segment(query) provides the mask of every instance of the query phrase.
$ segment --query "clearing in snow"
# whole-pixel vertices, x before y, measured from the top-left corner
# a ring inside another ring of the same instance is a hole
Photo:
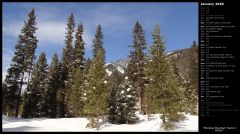
[[[107,123],[102,126],[101,126],[100,130],[98,130],[90,128],[86,128],[86,126],[88,122],[87,118],[60,118],[56,119],[42,118],[32,118],[28,119],[18,118],[17,119],[13,118],[9,118],[5,116],[2,116],[2,130],[6,132],[7,131],[23,132],[40,131],[94,131],[133,131],[131,132],[138,131],[159,131],[157,132],[165,131],[160,128],[161,124],[162,126],[162,121],[159,117],[159,114],[156,114],[151,117],[149,121],[147,120],[147,116],[145,115],[138,115],[139,119],[139,122],[134,124],[113,124]],[[189,132],[197,132],[198,130],[198,116],[191,115],[187,114],[185,120],[175,123],[175,128],[174,130],[170,130],[168,131]]]

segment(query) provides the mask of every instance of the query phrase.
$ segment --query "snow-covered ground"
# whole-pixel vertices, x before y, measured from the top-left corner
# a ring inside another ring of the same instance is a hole
[[[101,127],[101,129],[99,130],[94,129],[86,128],[87,122],[88,122],[86,118],[61,118],[57,119],[39,118],[24,119],[20,118],[17,119],[13,118],[9,118],[5,116],[2,116],[2,127],[3,131],[55,131],[146,131],[161,131],[160,126],[162,123],[161,119],[160,119],[158,114],[157,114],[152,117],[150,121],[147,120],[147,116],[143,115],[139,115],[139,123],[131,124],[120,124],[120,125],[108,123]],[[193,131],[198,131],[198,116],[188,115],[186,115],[186,119],[183,121],[176,123],[176,129],[172,131],[188,131],[186,132]]]

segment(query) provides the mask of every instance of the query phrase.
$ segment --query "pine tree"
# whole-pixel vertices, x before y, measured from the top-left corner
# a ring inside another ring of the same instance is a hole
[[[36,20],[35,22],[36,17],[34,8],[28,15],[29,18],[27,22],[25,22],[24,26],[21,31],[18,42],[15,47],[14,58],[13,56],[12,63],[9,69],[8,70],[8,74],[5,81],[6,87],[6,91],[8,95],[8,103],[6,103],[6,107],[8,107],[8,112],[10,116],[12,116],[13,110],[13,105],[15,105],[15,117],[18,117],[19,113],[20,103],[21,105],[21,94],[23,85],[28,83],[29,82],[24,80],[24,79],[26,72],[28,75],[28,81],[30,79],[33,64],[35,57],[35,48],[36,50],[38,40],[36,38],[34,34],[35,34],[37,28],[36,27]]]
[[[80,69],[82,73],[84,69],[84,65],[85,59],[84,57],[85,53],[85,44],[83,40],[83,36],[82,38],[84,30],[82,23],[79,25],[78,26],[75,37],[76,38],[75,42],[75,46],[73,52],[73,65],[74,63],[73,67],[76,68]]]
[[[59,106],[58,105],[60,100],[57,99],[57,94],[60,87],[60,81],[59,64],[60,64],[58,59],[58,55],[55,53],[49,68],[49,73],[47,81],[47,88],[45,102],[46,100],[46,105],[45,107],[47,114],[46,114],[48,117],[55,118],[57,117],[57,111]]]
[[[108,86],[110,91],[109,104],[109,111],[108,118],[111,123],[118,124],[128,124],[135,123],[137,120],[138,119],[136,115],[136,89],[135,91],[133,87],[131,87],[132,84],[128,81],[128,77],[125,77],[125,79],[123,79],[125,75],[121,76],[121,75],[119,72],[115,71],[113,71],[111,75],[107,78],[109,79]]]
[[[73,71],[72,79],[70,79],[68,85],[70,85],[66,92],[66,101],[69,113],[69,117],[70,115],[75,116],[82,116],[85,97],[84,94],[85,94],[84,87],[84,78],[83,74],[84,66],[85,59],[84,58],[85,51],[84,46],[85,44],[82,38],[83,30],[83,26],[81,23],[78,27],[75,37],[76,37],[75,43],[75,47],[73,51],[73,60],[72,73]]]
[[[97,53],[96,54],[93,58],[90,66],[88,78],[87,93],[87,103],[85,109],[85,113],[89,115],[94,118],[97,118],[97,124],[96,126],[99,130],[100,125],[99,124],[99,117],[102,116],[106,115],[108,112],[107,108],[108,104],[108,102],[107,104],[109,94],[107,89],[105,81],[106,81],[106,77],[105,58],[105,51],[102,46],[102,36],[97,36],[100,32],[101,34],[101,28],[102,27],[98,26],[96,35],[94,41],[94,46],[93,46]]]
[[[110,90],[109,103],[108,101],[109,105],[109,109],[108,118],[109,122],[114,124],[118,123],[119,120],[118,115],[119,112],[117,110],[118,106],[117,89],[119,88],[113,88],[113,86]]]
[[[178,117],[178,112],[181,111],[180,98],[181,93],[180,92],[179,87],[177,87],[177,82],[175,77],[174,76],[168,61],[165,54],[164,55],[165,47],[164,42],[162,37],[160,35],[160,29],[158,25],[157,25],[152,33],[154,41],[152,46],[151,46],[149,51],[150,53],[150,59],[148,63],[148,67],[145,72],[149,80],[149,84],[147,84],[146,91],[152,93],[150,94],[153,99],[153,105],[156,112],[160,112],[162,114],[161,118],[163,121],[163,123],[166,123],[166,117],[168,120],[172,120]]]
[[[34,34],[35,34],[37,28],[36,27],[36,20],[35,11],[33,8],[32,11],[28,14],[29,18],[27,24],[25,21],[25,25],[23,29],[22,30],[23,35],[21,36],[20,34],[20,41],[21,39],[23,44],[24,43],[25,45],[24,50],[25,48],[24,54],[25,54],[24,58],[24,62],[23,75],[22,77],[24,77],[24,72],[28,73],[28,81],[25,83],[28,84],[31,77],[31,74],[33,69],[34,61],[36,57],[35,54],[35,50],[37,47],[37,43],[38,41]],[[20,88],[18,95],[19,96],[18,98],[16,110],[16,115],[17,117],[18,113],[20,107],[21,93],[22,86],[23,84],[23,78],[20,84],[21,85]]]
[[[101,25],[98,25],[97,29],[96,30],[95,40],[94,38],[93,42],[93,57],[97,57],[95,56],[97,55],[98,51],[102,51],[104,55],[104,61],[105,59],[105,51],[103,47],[103,35]]]
[[[87,58],[84,65],[84,77],[85,75],[86,77],[89,72],[91,61],[91,59],[89,58]],[[86,79],[86,78],[85,77],[85,79]]]
[[[154,92],[152,88],[146,88],[144,93],[143,100],[143,107],[146,115],[147,113],[148,117],[148,120],[150,120],[151,114],[155,114],[156,110],[155,103],[156,103],[154,99]],[[146,86],[148,86],[149,82],[149,80],[145,80],[148,82],[146,82]],[[147,65],[149,64],[148,62]],[[146,69],[145,70],[146,72]]]
[[[186,112],[188,112],[192,114],[196,114],[197,112],[197,106],[196,108],[198,101],[198,48],[195,41],[194,41],[192,45],[187,54],[188,54],[188,67],[186,67],[190,70],[187,70],[187,76],[186,81],[187,81],[185,85],[186,87],[184,92],[187,103],[188,104],[186,108]]]
[[[74,30],[75,28],[74,17],[72,13],[68,19],[67,26],[67,31],[65,37],[66,37],[65,42],[65,46],[63,50],[63,55],[62,60],[64,68],[66,65],[66,69],[71,69],[69,68],[72,66],[73,58],[73,34],[75,30]],[[67,70],[68,73],[69,70]]]
[[[6,75],[6,78],[3,84],[2,97],[3,95],[3,101],[2,105],[3,105],[2,109],[4,110],[3,113],[4,114],[8,116],[14,116],[15,114],[16,102],[16,98],[19,96],[17,95],[19,88],[18,90],[19,86],[18,78],[19,72],[18,74],[14,73],[16,68],[15,68],[11,65],[9,66],[11,66],[8,70],[8,75]]]
[[[83,83],[84,91],[83,96],[84,100],[83,98],[84,104],[84,108],[85,110],[85,106],[87,103],[87,99],[88,101],[87,97],[87,93],[89,90],[88,89],[89,83],[89,79],[88,79],[90,67],[92,60],[91,62],[90,58],[87,58],[84,65],[83,76]],[[83,112],[83,114],[86,115],[87,114],[84,109]]]
[[[89,58],[87,58],[85,63],[84,66],[83,74],[84,80],[84,87],[87,87],[88,83],[88,76],[91,63],[91,59]]]
[[[173,72],[179,84],[180,86],[183,80],[181,76],[180,71],[177,65],[177,60],[175,57],[171,59],[172,67]]]
[[[34,35],[37,29],[36,26],[36,20],[35,11],[33,8],[32,10],[29,14],[29,19],[27,23],[25,21],[25,27],[21,30],[23,31],[21,32],[25,34],[21,37],[24,39],[21,39],[25,42],[26,46],[25,55],[25,60],[24,60],[26,67],[26,72],[28,73],[28,77],[31,77],[31,74],[33,70],[34,60],[36,59],[35,52],[35,51],[37,47],[37,43],[38,41],[35,35]],[[29,78],[28,80],[30,80]]]
[[[89,82],[87,89],[88,89],[87,94],[87,103],[85,109],[87,114],[94,118],[98,118],[107,114],[107,102],[109,94],[108,93],[105,82],[104,82],[106,79],[106,75],[102,51],[99,51],[97,55],[93,60],[90,67],[89,74],[89,78],[88,82]],[[97,129],[98,128],[101,126],[97,125]],[[97,124],[99,123],[97,120]]]
[[[120,123],[121,121],[120,122],[121,117],[120,116],[122,115],[121,111],[119,111],[120,102],[119,101],[121,94],[120,96],[120,91],[119,87],[122,81],[123,81],[120,75],[117,71],[114,70],[110,76],[108,76],[108,83],[107,85],[109,89],[108,90],[110,91],[109,102],[108,100],[109,109],[108,118],[109,122],[116,124]]]
[[[66,36],[65,42],[65,46],[63,50],[63,54],[62,58],[61,69],[62,74],[61,79],[62,87],[61,85],[62,90],[60,94],[61,101],[60,111],[60,117],[64,117],[68,116],[66,104],[66,90],[70,88],[70,83],[68,83],[71,78],[72,78],[73,54],[73,35],[75,27],[74,18],[73,14],[72,13],[68,19],[67,28],[67,32],[65,38]]]
[[[5,115],[10,116],[14,116],[15,114],[15,110],[17,94],[16,89],[18,88],[17,86],[17,82],[14,80],[9,79],[9,76],[6,76],[6,78],[3,84],[2,85],[2,113]]]
[[[144,72],[145,62],[144,55],[145,57],[144,51],[146,48],[146,43],[144,35],[144,32],[140,23],[138,21],[135,25],[133,32],[133,45],[131,46],[134,50],[130,52],[129,59],[130,57],[130,61],[128,69],[132,71],[129,71],[129,80],[133,83],[132,87],[136,89],[137,95],[137,104],[139,112],[142,113],[142,107],[144,91],[144,85],[146,81],[145,79]]]
[[[26,92],[27,94],[25,100],[26,98],[26,103],[24,103],[23,115],[22,116],[26,118],[27,117],[41,117],[46,114],[44,114],[44,109],[43,109],[46,102],[45,102],[44,98],[46,93],[45,92],[47,82],[48,70],[48,66],[47,62],[46,55],[45,53],[41,53],[37,62],[34,67],[32,74],[32,78],[31,79],[28,87]]]
[[[83,74],[80,69],[74,69],[73,72],[73,79],[68,83],[72,85],[70,87],[66,92],[66,101],[69,113],[69,116],[78,117],[79,117],[83,116],[83,112],[85,100],[86,99],[84,95],[85,93],[83,81]]]
[[[66,81],[64,80],[65,76],[64,73],[65,75],[63,64],[60,60],[58,66],[59,71],[58,69],[59,73],[58,72],[59,76],[59,89],[57,91],[57,117],[65,117],[66,109],[65,98],[66,100],[65,95],[66,85]]]
[[[138,119],[136,115],[136,110],[137,112],[136,105],[136,94],[137,94],[136,90],[131,86],[134,84],[129,81],[125,80],[123,84],[119,86],[120,95],[119,98],[120,98],[119,103],[120,103],[119,110],[121,114],[120,123],[130,124],[135,123]]]

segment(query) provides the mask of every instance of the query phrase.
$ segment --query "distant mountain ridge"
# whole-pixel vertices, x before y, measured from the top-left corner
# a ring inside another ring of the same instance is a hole
[[[180,49],[167,52],[166,55],[169,60],[171,67],[174,63],[175,64],[179,71],[180,76],[184,79],[187,77],[186,75],[190,67],[188,60],[190,59],[188,52],[189,52],[190,48],[183,48],[185,49]],[[108,75],[112,75],[110,74],[114,71],[120,72],[118,73],[122,75],[120,76],[126,76],[124,75],[126,71],[128,65],[129,59],[121,59],[107,64],[106,64]]]

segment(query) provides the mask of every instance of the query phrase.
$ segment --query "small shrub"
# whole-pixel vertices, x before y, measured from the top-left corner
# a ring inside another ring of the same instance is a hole
[[[182,114],[174,114],[168,117],[169,122],[170,121],[177,122],[184,120],[186,117]]]
[[[165,122],[167,123],[163,123],[161,127],[162,129],[167,131],[170,130],[174,130],[176,127],[174,123],[172,122]]]

